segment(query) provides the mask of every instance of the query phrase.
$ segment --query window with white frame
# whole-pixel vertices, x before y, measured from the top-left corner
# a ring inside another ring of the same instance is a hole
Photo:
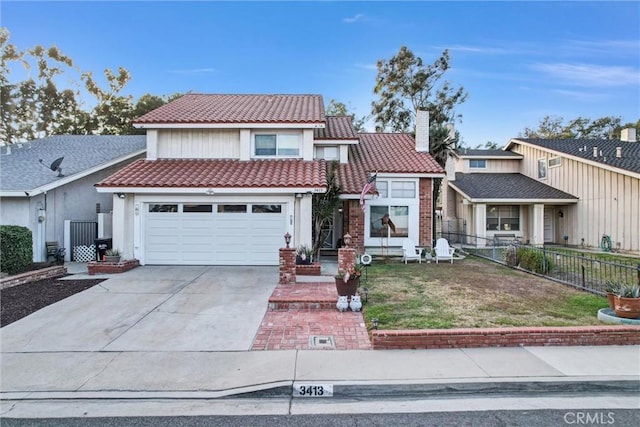
[[[388,198],[388,181],[386,181],[376,180],[376,190],[378,193],[378,198]]]
[[[300,152],[301,138],[299,134],[281,133],[264,133],[262,134],[256,134],[254,140],[254,152],[255,156],[284,157],[298,157]]]
[[[391,181],[391,198],[416,198],[416,181]]]
[[[547,163],[546,158],[543,158],[538,160],[538,179],[546,179],[547,173]]]
[[[486,167],[486,159],[470,159],[469,162],[469,167],[472,169],[485,169]]]
[[[409,237],[409,206],[404,206],[375,205],[370,207],[370,226],[369,237],[374,238],[405,237]]]
[[[516,205],[487,205],[486,224],[486,229],[492,231],[520,231],[520,206]]]
[[[549,159],[548,164],[549,168],[561,166],[562,162],[562,158],[560,157],[553,157]]]
[[[339,148],[336,146],[316,146],[315,150],[316,152],[315,159],[333,160],[339,160],[340,156],[339,152]]]

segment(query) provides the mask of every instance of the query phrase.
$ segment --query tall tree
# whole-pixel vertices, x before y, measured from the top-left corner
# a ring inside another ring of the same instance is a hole
[[[450,68],[450,56],[448,50],[444,50],[441,56],[432,64],[426,64],[409,49],[405,46],[401,46],[399,53],[388,60],[377,60],[377,66],[378,70],[374,92],[378,96],[378,100],[372,103],[372,113],[378,129],[399,132],[414,132],[415,112],[419,109],[429,110],[430,122],[440,125],[454,121],[460,117],[455,111],[455,107],[465,101],[468,95],[462,87],[454,88],[450,82],[441,80]]]
[[[366,132],[364,125],[366,121],[367,117],[363,116],[359,118],[356,118],[355,114],[349,112],[347,106],[343,103],[334,99],[331,99],[325,110],[325,114],[331,116],[347,116],[347,115],[352,117],[352,123],[356,132]]]
[[[589,118],[579,117],[565,122],[564,118],[557,116],[550,116],[548,115],[543,117],[535,129],[527,127],[521,132],[521,136],[525,138],[558,139],[612,139],[619,138],[621,129],[629,125],[621,126],[621,117],[609,116],[601,117],[593,120]],[[640,124],[640,120],[636,123]]]
[[[91,129],[94,133],[115,135],[128,133],[131,129],[131,123],[133,119],[133,100],[130,95],[124,96],[119,94],[131,78],[130,73],[124,67],[119,67],[117,75],[111,69],[105,69],[104,73],[109,88],[104,89],[99,86],[94,79],[92,72],[87,72],[82,75],[87,91],[95,97],[98,103],[93,110]]]

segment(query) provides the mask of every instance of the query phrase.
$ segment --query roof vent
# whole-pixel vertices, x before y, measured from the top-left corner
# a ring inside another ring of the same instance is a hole
[[[626,128],[621,131],[621,135],[620,140],[624,142],[636,142],[636,129],[634,128]]]
[[[595,146],[593,148],[593,157],[596,158],[598,157],[598,148],[599,147]]]
[[[616,158],[622,158],[622,147],[616,147]]]

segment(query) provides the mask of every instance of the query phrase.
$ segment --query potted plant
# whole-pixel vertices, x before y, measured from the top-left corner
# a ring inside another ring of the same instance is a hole
[[[358,288],[364,265],[359,263],[355,263],[345,269],[339,269],[335,277],[336,289],[339,296],[350,296],[355,295]]]
[[[311,264],[312,260],[312,251],[310,247],[306,245],[302,244],[303,245],[299,245],[296,251],[296,265],[307,265]]]
[[[614,300],[615,296],[620,289],[621,284],[619,282],[611,281],[610,280],[605,283],[604,290],[606,294],[610,309],[613,310],[615,309],[615,304]]]
[[[107,249],[105,253],[105,262],[115,263],[119,263],[121,258],[120,253],[117,249]]]
[[[636,284],[621,284],[614,298],[614,309],[617,317],[635,319],[640,317],[640,285]]]

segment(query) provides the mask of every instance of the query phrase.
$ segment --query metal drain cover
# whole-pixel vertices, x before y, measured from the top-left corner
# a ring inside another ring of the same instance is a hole
[[[334,340],[332,336],[309,336],[309,348],[335,348]]]

